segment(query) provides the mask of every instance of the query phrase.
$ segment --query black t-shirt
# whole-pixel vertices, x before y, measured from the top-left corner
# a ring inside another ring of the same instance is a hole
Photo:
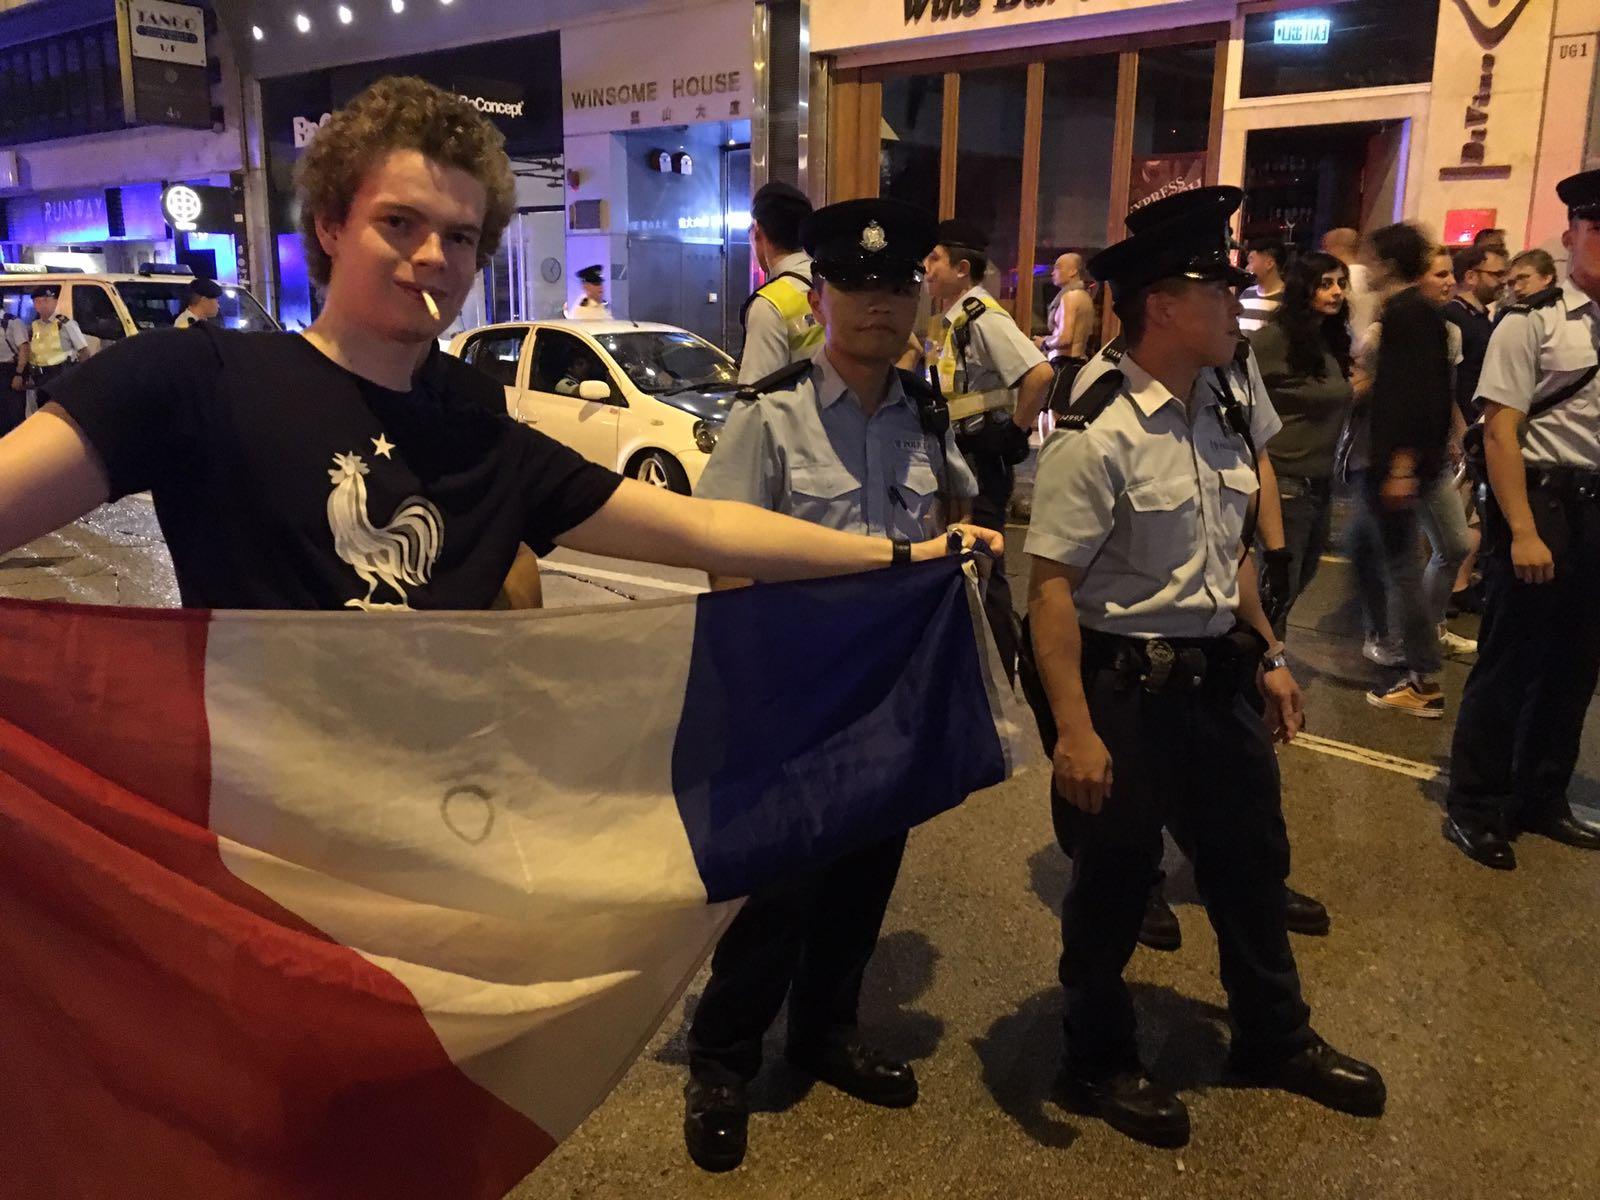
[[[82,429],[105,463],[113,499],[149,489],[173,560],[183,602],[187,607],[326,609],[381,607],[472,610],[490,607],[521,543],[548,554],[556,537],[596,513],[619,485],[621,477],[507,416],[501,388],[488,376],[434,349],[407,394],[386,389],[340,367],[297,334],[235,332],[204,326],[142,334],[101,353],[53,384],[48,393]]]
[[[1476,392],[1493,326],[1493,322],[1487,313],[1475,308],[1457,295],[1446,306],[1442,315],[1460,329],[1462,341],[1462,359],[1456,368],[1455,402],[1469,424],[1477,420],[1481,413],[1481,406],[1477,403]]]

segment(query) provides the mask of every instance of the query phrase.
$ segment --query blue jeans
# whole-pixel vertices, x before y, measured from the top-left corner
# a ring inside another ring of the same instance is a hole
[[[1286,547],[1290,552],[1290,606],[1308,588],[1317,572],[1330,535],[1332,484],[1330,479],[1278,475],[1278,482]],[[1284,637],[1288,614],[1287,610],[1273,630],[1280,642]]]
[[[1431,481],[1422,481],[1419,501],[1407,508],[1393,511],[1382,506],[1374,479],[1364,478],[1359,489],[1360,509],[1352,535],[1351,553],[1357,569],[1369,637],[1399,637],[1407,668],[1416,675],[1436,674],[1441,664],[1437,630],[1444,617],[1456,574],[1470,549],[1464,508],[1448,474],[1442,473]],[[1424,569],[1417,552],[1418,530],[1427,536],[1432,551]]]

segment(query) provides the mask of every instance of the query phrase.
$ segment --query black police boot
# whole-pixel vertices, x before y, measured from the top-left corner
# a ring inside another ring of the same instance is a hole
[[[1102,1079],[1091,1079],[1076,1074],[1068,1068],[1063,1070],[1057,1085],[1062,1102],[1073,1111],[1099,1118],[1118,1131],[1139,1142],[1162,1148],[1180,1148],[1190,1141],[1191,1126],[1187,1107],[1174,1092],[1148,1078],[1143,1071],[1122,1072]]]
[[[1600,850],[1600,829],[1593,824],[1578,819],[1567,806],[1563,805],[1554,814],[1528,826],[1527,831],[1579,849]]]
[[[855,1039],[820,1044],[790,1045],[786,1051],[786,1059],[796,1068],[862,1101],[883,1107],[896,1108],[912,1106],[918,1098],[917,1082],[912,1066],[892,1059]]]
[[[1286,886],[1287,914],[1287,927],[1290,932],[1310,936],[1326,936],[1331,930],[1331,920],[1326,907],[1315,899]]]
[[[1163,882],[1158,882],[1149,892],[1137,939],[1140,944],[1157,951],[1170,952],[1178,950],[1182,943],[1181,927],[1177,917],[1165,898]]]
[[[739,1166],[745,1156],[747,1144],[748,1104],[744,1085],[738,1082],[704,1081],[691,1077],[685,1092],[684,1134],[687,1151],[697,1166],[711,1172],[729,1171]]]
[[[1261,1060],[1235,1050],[1230,1059],[1230,1068],[1241,1080],[1260,1086],[1276,1088],[1305,1096],[1331,1109],[1357,1116],[1377,1117],[1383,1114],[1386,1104],[1386,1088],[1382,1077],[1375,1068],[1337,1051],[1320,1039],[1287,1059]]]
[[[1511,844],[1499,831],[1487,826],[1456,817],[1447,816],[1442,827],[1443,836],[1473,860],[1492,869],[1503,870],[1515,870],[1516,860]]]

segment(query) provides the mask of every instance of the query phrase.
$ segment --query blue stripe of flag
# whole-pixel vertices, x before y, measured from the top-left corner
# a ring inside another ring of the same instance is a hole
[[[673,782],[678,806],[710,901],[742,896],[913,826],[1005,777],[1005,757],[986,691],[982,660],[959,559],[944,560],[853,576],[714,593],[699,598],[689,678],[673,756]]]

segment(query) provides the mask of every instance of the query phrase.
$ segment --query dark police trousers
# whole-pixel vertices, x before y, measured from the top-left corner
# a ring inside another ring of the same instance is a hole
[[[1003,533],[1014,485],[1014,467],[992,447],[992,439],[987,435],[970,436],[957,433],[957,446],[976,478],[979,493],[973,502],[972,520],[977,525]],[[1018,643],[1015,612],[1003,556],[993,561],[984,599],[985,613],[1008,677],[1015,678]],[[1009,414],[1001,414],[1009,421]]]
[[[0,436],[3,436],[22,423],[26,413],[26,391],[13,389],[11,385],[15,375],[15,364],[10,362],[0,363]]]
[[[905,833],[839,859],[789,885],[750,897],[723,935],[713,955],[711,977],[697,1007],[689,1033],[691,1074],[710,1082],[732,1078],[749,1081],[760,1071],[763,1037],[789,996],[788,1042],[794,1048],[824,1045],[853,1035],[864,971],[875,947],[906,843]]]
[[[1052,811],[1058,839],[1073,863],[1063,906],[1060,976],[1067,1000],[1064,1021],[1067,1069],[1090,1080],[1138,1068],[1133,1000],[1121,976],[1134,949],[1149,890],[1159,877],[1165,823],[1193,862],[1196,882],[1219,942],[1222,979],[1236,1027],[1236,1052],[1259,1062],[1277,1062],[1314,1040],[1286,930],[1285,884],[1289,867],[1289,846],[1281,808],[1279,776],[1269,732],[1239,684],[1206,683],[1198,690],[1153,694],[1109,669],[1085,671],[1085,686],[1094,727],[1113,760],[1113,791],[1098,814],[1083,813],[1052,790]]]
[[[1539,533],[1554,558],[1554,580],[1541,585],[1517,582],[1510,559],[1510,532],[1496,504],[1485,504],[1483,565],[1485,601],[1477,659],[1466,682],[1453,739],[1447,807],[1454,818],[1512,834],[1566,812],[1566,790],[1575,767],[1585,715],[1600,674],[1600,618],[1595,611],[1600,592],[1600,474],[1591,475],[1588,484],[1575,472],[1559,472],[1545,483],[1542,473],[1530,472],[1529,499]]]

